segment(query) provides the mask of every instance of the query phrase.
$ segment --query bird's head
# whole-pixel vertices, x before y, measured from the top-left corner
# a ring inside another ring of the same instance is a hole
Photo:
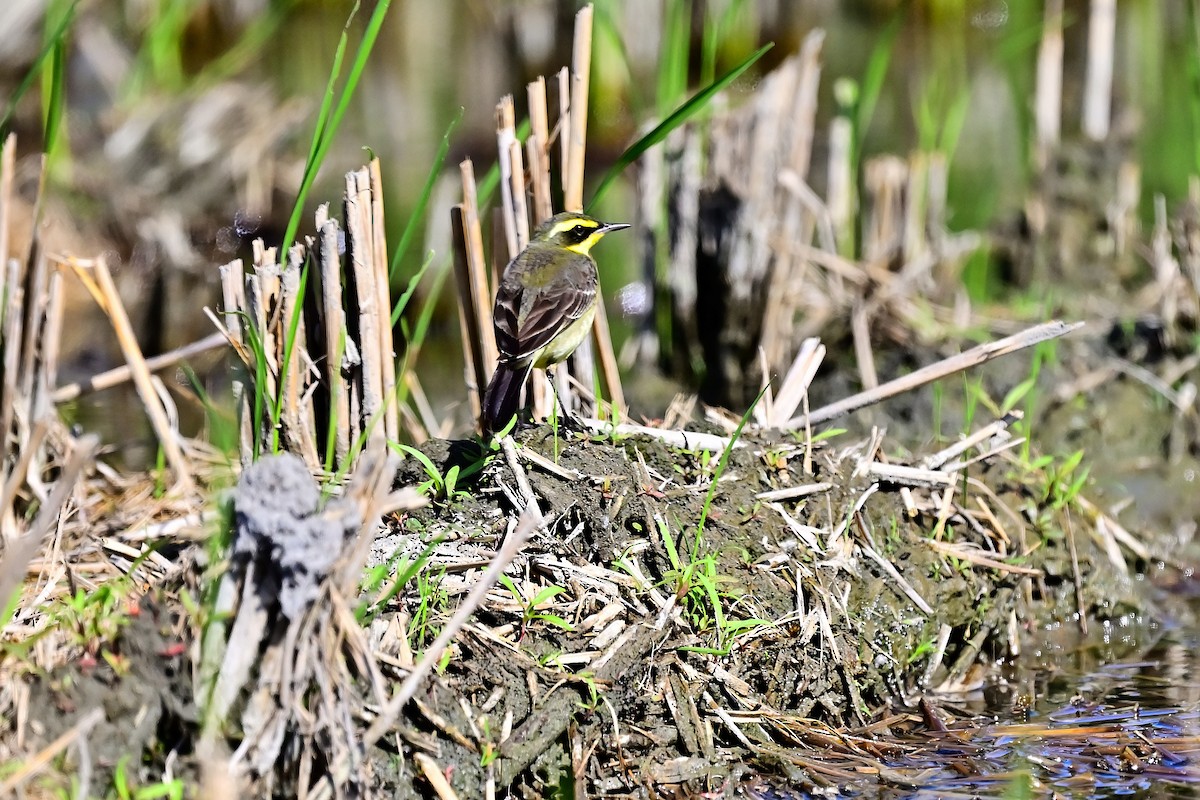
[[[562,212],[548,219],[539,226],[532,235],[532,241],[556,245],[578,253],[585,254],[605,235],[610,232],[630,227],[624,223],[604,223],[579,212]]]

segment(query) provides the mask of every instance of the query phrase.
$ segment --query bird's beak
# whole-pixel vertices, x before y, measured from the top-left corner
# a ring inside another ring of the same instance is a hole
[[[608,223],[601,226],[599,233],[604,234],[632,227],[627,223]]]

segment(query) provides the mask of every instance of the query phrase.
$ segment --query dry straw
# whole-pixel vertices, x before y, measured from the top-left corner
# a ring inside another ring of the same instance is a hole
[[[327,205],[318,208],[315,219],[317,235],[291,247],[281,267],[275,251],[256,241],[249,272],[240,259],[222,266],[223,314],[214,320],[239,357],[242,367],[234,381],[235,398],[241,399],[241,458],[246,465],[260,453],[282,448],[301,456],[312,471],[351,469],[364,445],[399,439],[401,416],[396,404],[397,383],[379,162],[374,159],[370,165],[346,174],[342,221],[330,217]],[[409,426],[419,425],[414,417],[404,417]]]

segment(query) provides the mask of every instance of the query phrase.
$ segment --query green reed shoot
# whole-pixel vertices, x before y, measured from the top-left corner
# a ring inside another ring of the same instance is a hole
[[[586,208],[593,209],[620,174],[649,149],[662,141],[675,129],[700,113],[713,97],[738,78],[773,47],[773,43],[767,43],[722,76],[696,93],[677,108],[658,125],[627,148],[603,176]]]
[[[441,172],[450,148],[451,135],[463,118],[464,110],[461,106],[457,113],[446,128],[417,202],[407,221],[391,260],[389,270],[389,279],[394,280],[415,234],[418,224],[424,217],[438,176]],[[409,289],[393,309],[391,321],[394,326],[415,287],[415,282],[410,282]],[[427,259],[419,274],[423,273],[429,262]]]
[[[336,87],[347,47],[350,26],[361,4],[357,1],[349,14],[338,43],[322,103],[319,110],[299,192],[289,220],[280,250],[281,258],[286,259],[286,251],[297,235],[306,200],[354,94],[392,0],[379,0],[368,23],[343,86],[335,101]]]
[[[740,437],[755,408],[764,395],[768,387],[765,385],[748,407],[721,455],[709,486],[702,506],[700,518],[697,525],[693,553],[698,553],[702,542],[703,532],[720,479],[728,464],[732,451]]]
[[[18,104],[44,70],[48,61],[52,64],[51,68],[58,77],[51,80],[51,88],[56,82],[59,86],[58,97],[62,97],[63,70],[61,69],[66,37],[74,18],[74,14],[79,0],[73,0],[60,16],[47,14],[47,35],[44,43],[33,63],[9,99],[0,122],[0,137],[7,137]],[[53,92],[53,88],[42,95],[47,102]],[[48,111],[51,103],[46,102],[43,110]],[[43,142],[50,141],[53,137],[46,135]],[[55,16],[55,21],[51,25],[51,16]],[[59,69],[53,66],[57,61]],[[58,113],[61,117],[61,103]]]

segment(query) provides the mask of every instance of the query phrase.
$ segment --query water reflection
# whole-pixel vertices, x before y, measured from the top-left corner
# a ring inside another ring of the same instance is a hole
[[[1139,623],[1131,618],[1109,629],[1125,631],[1126,657],[1116,663],[1100,664],[1109,655],[1091,641],[1072,653],[1075,664],[1091,664],[1084,672],[1066,665],[1060,645],[1051,643],[1040,651],[1048,657],[1037,668],[1017,667],[1005,680],[982,695],[982,705],[937,702],[937,714],[955,719],[944,732],[904,735],[899,740],[907,749],[902,757],[885,759],[886,770],[871,780],[846,787],[846,796],[940,798],[955,797],[1188,798],[1200,796],[1200,689],[1200,638],[1194,629]]]

